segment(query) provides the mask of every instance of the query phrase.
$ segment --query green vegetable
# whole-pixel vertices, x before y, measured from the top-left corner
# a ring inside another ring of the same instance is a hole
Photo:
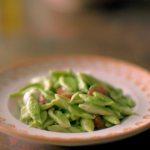
[[[23,121],[31,119],[31,117],[28,111],[27,112],[27,107],[25,106],[23,107],[22,107],[21,111],[20,120]]]
[[[28,126],[31,127],[38,128],[40,125],[38,122],[34,121]]]
[[[88,84],[87,86],[86,82],[83,81],[82,78],[81,79],[78,75],[77,77],[77,82],[79,91],[86,93],[88,92]]]
[[[53,101],[51,100],[55,99],[55,93],[51,91],[46,91],[41,89],[41,94],[46,101],[47,103]]]
[[[41,125],[42,123],[40,112],[40,108],[39,104],[36,99],[32,96],[30,96],[30,98],[27,103],[26,105],[28,113],[29,113],[31,117],[35,122],[39,122]]]
[[[25,105],[23,101],[23,99],[19,99],[17,102],[19,108],[22,109],[22,107],[26,106]]]
[[[44,90],[47,91],[53,90],[53,83],[52,79],[48,78],[44,78],[46,79],[43,81]]]
[[[92,119],[87,119],[83,118],[85,119],[81,119],[80,123],[82,128],[86,131],[89,132],[94,131],[94,123]]]
[[[102,94],[95,91],[94,93],[93,91],[93,95],[96,96],[97,96],[101,99],[106,102],[112,102],[112,101],[114,102],[110,105],[109,106],[109,107],[117,110],[117,111],[121,111],[121,109],[117,103],[108,97]]]
[[[65,111],[64,114],[66,117],[72,121],[75,121],[79,119],[79,117],[73,114],[68,111]]]
[[[123,97],[119,99],[118,98],[118,103],[122,104],[123,106],[123,104],[129,106],[130,107],[134,107],[135,106],[135,102],[132,100],[130,96],[125,96]]]
[[[50,126],[54,124],[54,120],[53,119],[48,116],[50,115],[48,115],[46,120],[43,124],[43,128],[47,128],[47,126]]]
[[[61,127],[65,128],[69,128],[71,126],[69,121],[67,117],[60,111],[55,110],[57,111],[55,111],[53,107],[52,109],[49,109],[48,114],[52,119],[55,119],[53,120],[61,126]]]
[[[34,88],[32,87],[36,88],[40,88],[43,86],[41,84],[37,83],[30,83],[17,90],[13,93],[12,93],[8,96],[13,97],[23,96],[26,89],[27,90],[30,88]]]
[[[107,127],[108,128],[109,127],[113,127],[111,126],[115,125],[107,121],[103,118],[103,120],[105,127]]]
[[[41,111],[41,115],[42,125],[44,123],[47,118],[47,111]]]
[[[101,81],[96,78],[93,77],[93,76],[83,73],[79,73],[81,72],[77,73],[77,77],[81,78],[82,80],[90,86],[92,86],[94,84],[98,84],[102,87],[107,91],[109,90],[111,86],[109,84],[105,84],[107,83]]]
[[[10,94],[9,97],[19,97],[17,104],[20,110],[20,120],[26,124],[30,127],[36,128],[49,131],[69,133],[68,132],[74,133],[87,132],[91,132],[95,130],[101,130],[105,128],[111,127],[122,123],[122,120],[131,115],[135,114],[135,111],[132,109],[136,104],[132,98],[123,94],[123,90],[118,88],[118,89],[108,83],[98,79],[91,75],[79,72],[80,73],[75,74],[69,69],[64,70],[49,70],[49,77],[37,77],[33,78],[24,86],[18,89],[13,93]],[[99,128],[102,124],[104,127]]]
[[[66,133],[70,132],[70,130],[62,127],[63,126],[57,125],[50,125],[52,126],[47,126],[47,129],[50,131],[58,132],[62,132]]]
[[[75,92],[78,90],[77,83],[74,77],[69,77],[71,76],[65,77],[63,76],[59,78],[59,83],[66,91],[70,91]]]
[[[93,119],[94,118],[93,115],[90,114],[81,109],[76,105],[71,105],[67,107],[69,108],[67,109],[71,112],[70,113],[74,114],[76,116],[84,118],[88,118]]]
[[[71,100],[63,96],[61,96],[57,94],[54,96],[56,97],[55,104],[56,105],[59,107],[63,109],[68,110],[69,102]]]
[[[82,132],[79,128],[75,126],[72,126],[68,128],[69,131],[73,133],[78,133]]]
[[[79,94],[79,97],[83,100],[88,103],[97,104],[95,105],[105,106],[114,104],[114,102],[112,101],[107,101],[109,102],[104,101],[97,96],[92,96],[85,94]]]
[[[82,92],[77,92],[71,97],[71,101],[70,99],[69,104],[77,104],[85,102],[84,101],[84,100],[81,99],[79,95],[80,94],[82,94]]]
[[[41,110],[47,110],[51,108],[59,102],[59,99],[55,99],[53,100],[49,103],[42,105],[41,106]]]
[[[84,110],[88,112],[93,114],[106,115],[114,115],[115,117],[115,113],[110,109],[106,107],[93,104],[87,103],[83,103],[85,104],[79,104],[79,107]]]
[[[135,111],[131,109],[131,108],[127,106],[119,105],[119,106],[121,110],[121,114],[126,115],[131,115],[135,114]]]
[[[121,98],[123,94],[121,89],[111,89],[111,91],[109,93],[110,97],[115,101],[116,101],[120,98]]]
[[[66,70],[50,70],[49,73],[51,76],[55,77],[55,79],[57,79],[61,76],[74,76],[72,72],[72,70],[68,69]]]
[[[104,115],[103,118],[107,121],[113,124],[120,124],[120,120],[116,117],[108,115]]]

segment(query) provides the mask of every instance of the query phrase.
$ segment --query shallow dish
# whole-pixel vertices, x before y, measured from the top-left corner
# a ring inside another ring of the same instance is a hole
[[[98,144],[103,143],[110,142],[122,139],[132,136],[150,128],[150,76],[149,72],[137,66],[123,61],[105,57],[99,56],[77,55],[55,55],[48,57],[43,57],[39,59],[33,60],[25,64],[20,64],[16,66],[13,66],[8,69],[1,71],[0,76],[0,93],[1,97],[0,102],[0,130],[8,134],[22,138],[27,140],[44,143],[58,145],[71,146],[75,146],[93,144]],[[62,133],[46,131],[34,128],[30,128],[25,124],[18,120],[19,116],[19,112],[16,104],[18,99],[10,99],[9,94],[16,90],[19,87],[23,85],[29,81],[32,77],[43,75],[47,75],[48,70],[52,69],[55,70],[62,70],[68,68],[73,69],[73,72],[83,72],[88,73],[96,77],[113,85],[114,87],[123,89],[123,93],[131,96],[137,105],[133,108],[136,112],[136,114],[128,117],[119,124],[112,127],[92,132],[84,133]]]

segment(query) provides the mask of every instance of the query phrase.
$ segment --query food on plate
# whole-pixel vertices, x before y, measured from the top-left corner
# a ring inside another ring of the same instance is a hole
[[[11,98],[18,97],[18,106],[20,109],[20,120],[25,123],[30,127],[51,131],[58,132],[69,132],[74,133],[85,132],[89,132],[106,128],[116,125],[120,124],[122,120],[128,116],[135,114],[134,110],[132,109],[135,105],[135,103],[130,96],[124,95],[122,89],[116,88],[110,84],[98,79],[91,75],[85,73],[79,72],[75,74],[71,69],[67,69],[65,70],[50,70],[48,76],[42,76],[33,78],[25,85],[9,95]]]

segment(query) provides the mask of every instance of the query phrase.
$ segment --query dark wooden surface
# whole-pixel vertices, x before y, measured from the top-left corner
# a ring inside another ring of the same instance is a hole
[[[13,63],[19,63],[40,56],[44,55],[61,54],[86,54],[103,55],[120,59],[131,62],[144,68],[150,71],[150,13],[149,9],[131,8],[130,7],[125,9],[120,9],[108,11],[105,10],[101,11],[96,11],[88,12],[84,14],[69,16],[57,14],[50,15],[49,26],[45,28],[41,25],[38,29],[32,30],[35,28],[34,23],[30,24],[25,27],[23,32],[19,35],[7,36],[0,36],[0,67],[3,68]],[[33,145],[21,141],[11,146],[7,139],[11,138],[9,136],[0,134],[1,139],[0,144],[1,148],[12,150],[29,150],[27,149],[46,150],[48,149],[53,150],[63,150],[88,149],[86,148],[95,149],[120,149],[123,147],[124,149],[137,148],[144,148],[145,150],[149,150],[150,133],[150,129],[139,134],[129,138],[115,142],[98,145],[87,146],[77,147],[69,147],[38,145],[33,144]]]

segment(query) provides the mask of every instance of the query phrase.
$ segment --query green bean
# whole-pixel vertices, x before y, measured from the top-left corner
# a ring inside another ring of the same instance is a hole
[[[80,125],[80,121],[78,125],[75,125],[77,129],[78,128],[81,132],[86,132]]]
[[[99,105],[102,106],[112,105],[114,102],[112,101],[106,102],[102,100],[97,96],[92,96],[85,94],[79,94],[79,97],[86,102]]]
[[[113,100],[117,102],[117,100],[123,96],[122,90],[120,89],[112,89],[109,93],[110,96]]]
[[[56,94],[55,95],[56,100],[57,98],[56,102],[57,100],[56,104],[58,107],[68,110],[68,108],[70,100],[69,98]]]
[[[39,124],[38,129],[44,130],[48,130],[42,126],[44,125],[40,125]]]
[[[129,106],[130,107],[134,107],[135,105],[135,103],[130,96],[125,96],[124,99],[126,99],[128,107]]]
[[[78,89],[77,83],[74,77],[69,77],[71,76],[65,77],[63,76],[59,78],[59,83],[61,86],[62,87],[67,91],[69,91],[76,92]]]
[[[110,109],[115,110],[121,113],[121,109],[119,105],[117,103],[113,103],[113,104],[108,106]]]
[[[35,83],[30,83],[17,90],[13,93],[8,96],[13,97],[23,96],[25,94],[23,92],[28,89],[32,87],[33,88],[34,87],[41,88],[41,84]]]
[[[75,126],[72,126],[68,128],[69,131],[73,133],[78,133],[82,132],[79,128]]]
[[[72,70],[68,69],[66,70],[55,70],[57,71],[53,70],[51,70],[50,69],[49,74],[55,78],[56,80],[61,76],[74,76],[74,73],[73,75]]]
[[[35,122],[40,122],[38,123],[42,124],[42,122],[40,114],[40,108],[39,104],[36,99],[32,96],[30,96],[30,98],[27,103],[26,105],[28,113],[29,113],[31,117]]]
[[[28,126],[31,127],[38,128],[38,127],[40,124],[38,122],[34,121]]]
[[[53,109],[55,108],[51,108],[50,110],[49,108],[48,114],[53,120],[54,118],[54,121],[58,123],[58,124],[64,128],[69,128],[71,126],[69,121],[67,117],[60,111],[56,110]]]
[[[55,98],[57,98],[53,100],[49,103],[42,105],[41,108],[42,110],[46,110],[50,108],[55,105],[61,108],[68,110],[69,102],[71,100],[63,96],[56,94],[55,93]]]
[[[23,121],[32,119],[31,118],[31,117],[27,110],[27,107],[25,106],[23,106],[21,110],[20,120]]]
[[[54,124],[54,120],[53,119],[48,116],[50,115],[48,115],[46,120],[43,125],[44,128],[47,128],[47,126],[50,126]]]
[[[70,111],[65,111],[64,114],[66,117],[72,121],[78,120],[79,118],[79,117],[69,112]]]
[[[120,119],[121,117],[121,112],[113,108],[111,108],[113,111],[116,117]]]
[[[128,105],[128,101],[127,101],[122,98],[120,100],[119,98],[117,102],[116,100],[116,104],[118,104],[115,106],[119,106],[121,114],[126,115],[131,115],[135,114],[135,110],[134,112],[129,106],[126,105]],[[112,106],[113,105],[109,106],[111,109]]]
[[[94,91],[93,94],[95,96],[97,96],[101,99],[106,102],[110,102],[113,101],[113,100],[106,96],[101,93]],[[119,106],[116,102],[114,102],[110,105],[109,106],[109,107],[115,109],[120,112],[121,110]]]
[[[55,91],[61,87],[59,83],[59,80],[56,80],[53,85],[53,87]]]
[[[29,125],[33,123],[33,119],[31,117],[31,119],[23,121],[25,124]]]
[[[78,75],[77,78],[77,82],[79,91],[86,93],[88,92],[88,87],[86,83],[82,80],[82,77],[81,79]]]
[[[77,92],[71,97],[71,101],[70,99],[69,104],[77,104],[85,102],[79,97],[79,94],[82,94],[82,92]]]
[[[16,97],[20,97],[24,95],[24,93],[21,93],[16,91],[16,92],[10,94],[9,97],[12,98]]]
[[[43,80],[44,90],[47,91],[53,90],[53,83],[52,79],[48,78],[46,78]]]
[[[115,117],[115,113],[110,109],[106,107],[98,105],[87,103],[83,103],[85,104],[79,104],[79,108],[80,108],[88,112],[93,114],[106,115],[114,115]]]
[[[103,118],[104,119],[109,122],[113,124],[120,124],[120,121],[117,117],[109,115],[104,115]]]
[[[125,98],[121,97],[122,98],[118,98],[116,102],[121,105],[126,106],[124,107],[128,106],[128,102]]]
[[[20,110],[21,109],[23,109],[21,108],[25,106],[25,105],[23,101],[23,99],[19,99],[17,102],[17,104]]]
[[[76,116],[84,118],[94,119],[93,115],[90,114],[81,109],[76,105],[69,105],[68,108],[70,112],[71,113],[75,115]]]
[[[71,121],[74,121],[79,119],[79,117],[73,114],[71,114],[70,117]]]
[[[118,118],[122,120],[123,119],[127,117],[129,115],[125,115],[121,114],[122,115]]]
[[[43,105],[42,103],[41,107],[41,110],[47,110],[54,106],[56,103],[57,99],[56,99],[54,100],[53,100],[49,103]]]
[[[31,127],[40,129],[45,130],[44,126],[43,125],[39,123],[34,121],[35,122],[33,122],[28,126]]]
[[[77,73],[77,77],[81,78],[82,80],[90,86],[94,84],[98,84],[107,91],[109,91],[112,86],[104,82],[99,80],[99,79],[93,77],[93,76],[83,73],[79,73],[81,72]]]
[[[66,133],[70,132],[69,129],[65,128],[61,127],[63,126],[57,125],[53,125],[51,126],[47,126],[47,129],[50,131],[58,132],[62,132]]]
[[[106,102],[109,102],[114,101],[112,99],[107,96],[106,96],[103,94],[96,91],[94,91],[93,94],[94,96],[98,97],[102,100]]]
[[[69,111],[65,111],[64,114],[69,120],[71,117],[71,113]]]
[[[30,83],[17,90],[17,92],[22,92],[32,87],[35,87],[40,88],[41,86],[41,84],[35,83]]]
[[[55,93],[51,91],[47,91],[40,89],[42,90],[40,90],[43,97],[46,101],[47,103],[53,101],[51,100],[55,99]]]
[[[86,131],[89,132],[94,131],[94,123],[92,119],[88,119],[82,118],[84,119],[81,119],[80,123],[82,128]]]
[[[111,122],[106,122],[105,125],[107,127],[111,127],[115,124],[109,123]]]
[[[121,114],[126,115],[131,115],[135,114],[135,111],[130,108],[131,107],[125,106],[118,104],[121,109]]]
[[[53,100],[49,103],[41,105],[41,110],[47,110],[54,106],[55,105],[57,105],[60,101],[60,99],[55,99]]]
[[[41,116],[42,124],[46,121],[47,117],[47,111],[41,111]]]
[[[108,127],[106,128],[111,127],[115,125],[107,121],[103,118],[103,120],[105,127]]]

